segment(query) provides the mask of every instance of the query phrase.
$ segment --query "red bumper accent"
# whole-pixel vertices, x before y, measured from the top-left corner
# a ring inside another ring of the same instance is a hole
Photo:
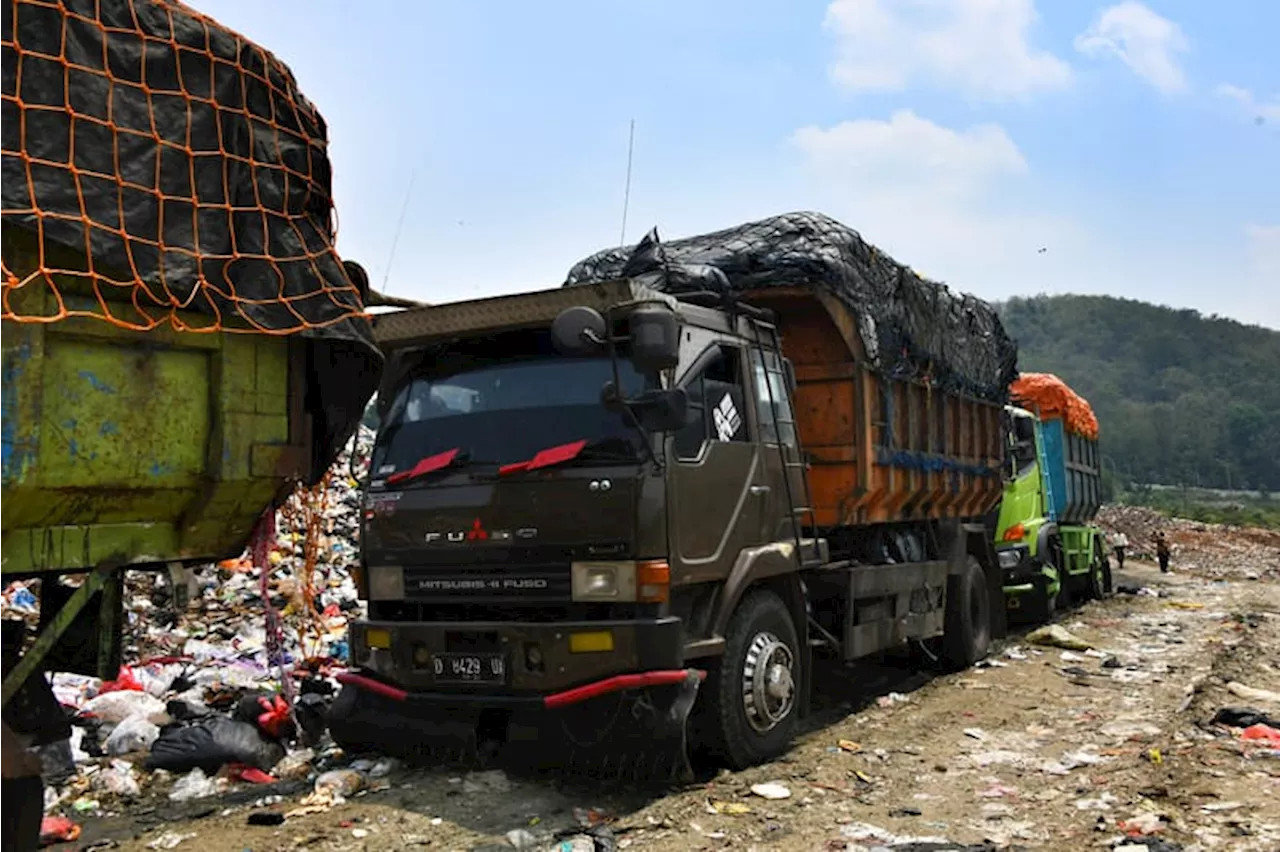
[[[612,693],[626,690],[677,684],[685,681],[691,671],[702,681],[706,676],[706,671],[689,669],[673,670],[660,670],[615,676],[542,697],[538,703],[548,709],[560,708]],[[342,684],[360,688],[398,702],[408,701],[415,696],[405,690],[358,674],[345,672],[336,675],[336,679]],[[495,697],[495,702],[502,703],[505,697]]]
[[[546,696],[542,700],[543,705],[550,710],[574,704],[607,694],[625,690],[657,686],[678,684],[686,680],[690,671],[695,671],[700,680],[705,679],[706,671],[680,669],[682,670],[660,670],[631,674],[619,675]]]

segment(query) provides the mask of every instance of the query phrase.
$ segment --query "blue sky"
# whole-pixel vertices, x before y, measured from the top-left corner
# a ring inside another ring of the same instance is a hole
[[[1073,0],[699,0],[492,2],[344,2],[329,0],[192,0],[194,6],[266,47],[287,63],[329,124],[341,249],[394,294],[438,302],[558,285],[573,262],[620,239],[629,121],[637,122],[627,241],[656,225],[670,239],[795,209],[826,211],[922,273],[988,299],[1045,292],[1105,293],[1195,309],[1280,329],[1280,63],[1275,60],[1280,4],[1271,0],[1165,0],[1095,4]],[[406,196],[409,205],[393,256],[392,245]]]

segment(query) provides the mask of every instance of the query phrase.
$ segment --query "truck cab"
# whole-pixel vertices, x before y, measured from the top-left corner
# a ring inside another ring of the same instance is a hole
[[[1100,506],[1100,469],[1095,420],[1077,416],[1088,409],[1086,403],[1055,376],[1030,373],[1014,383],[1013,395],[1027,406],[1005,406],[1008,441],[1006,480],[995,531],[995,545],[1009,608],[1040,622],[1076,599],[1100,597],[1110,589],[1111,580],[1101,530],[1091,522]],[[1079,427],[1085,421],[1092,421],[1094,434],[1088,434]],[[1074,416],[1070,424],[1063,415],[1069,409]]]
[[[1046,601],[1056,601],[1060,593],[1059,558],[1051,546],[1055,527],[1050,517],[1042,457],[1042,433],[1040,419],[1031,411],[1011,405],[1004,408],[1008,424],[1007,476],[996,527],[996,553],[1003,575],[1005,592],[1013,609],[1044,608]]]

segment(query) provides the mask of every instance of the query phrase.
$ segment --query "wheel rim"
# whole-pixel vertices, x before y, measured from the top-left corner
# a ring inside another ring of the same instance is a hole
[[[742,697],[748,723],[758,732],[765,733],[776,727],[791,713],[795,699],[795,655],[788,646],[771,633],[762,632],[755,635],[748,647],[742,680]]]

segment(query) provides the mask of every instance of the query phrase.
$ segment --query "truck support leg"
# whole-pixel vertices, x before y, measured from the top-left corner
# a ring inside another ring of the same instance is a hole
[[[4,679],[0,699],[0,706],[6,705],[31,675],[37,671],[46,656],[52,649],[93,595],[106,584],[116,570],[114,566],[100,565],[89,573],[82,585],[61,608],[30,649]],[[118,637],[114,644],[120,643]]]

